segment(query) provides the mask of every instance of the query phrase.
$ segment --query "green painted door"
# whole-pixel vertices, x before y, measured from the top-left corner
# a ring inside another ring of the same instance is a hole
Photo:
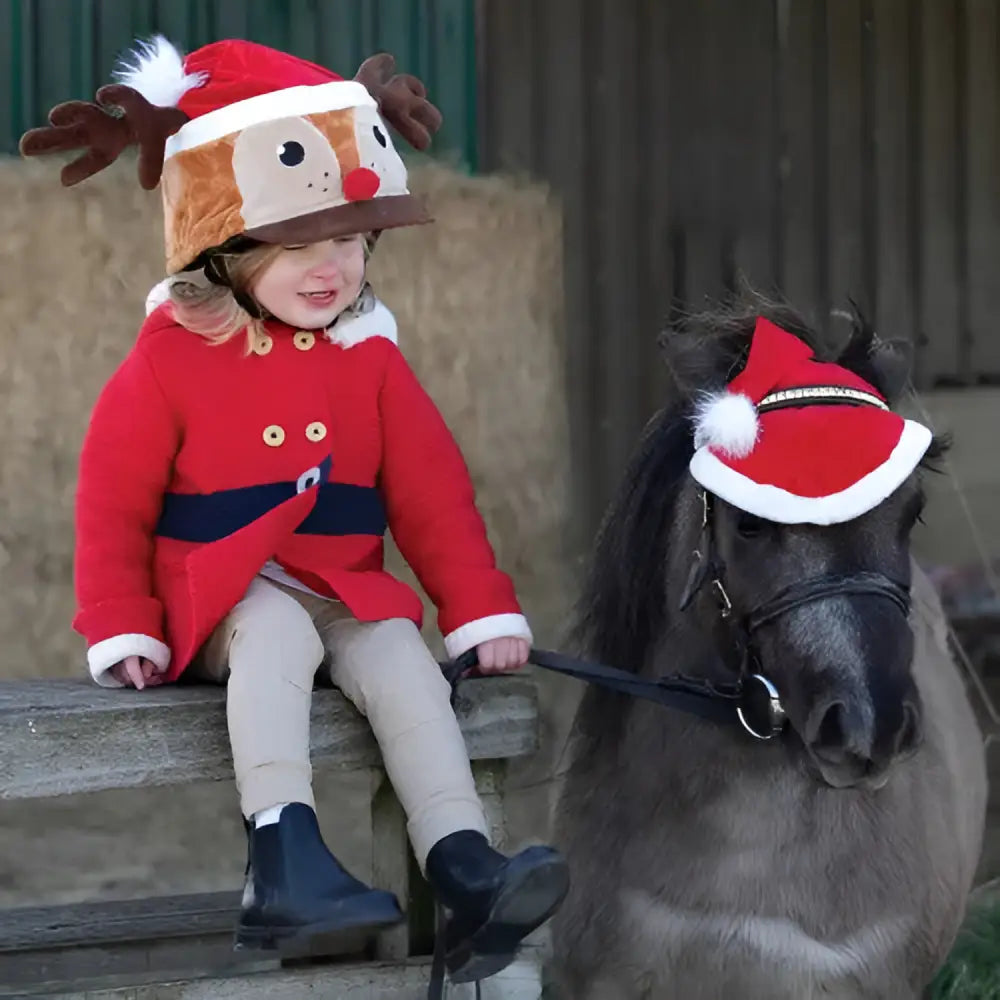
[[[67,99],[91,99],[98,86],[110,81],[110,73],[120,55],[136,40],[160,32],[184,52],[226,37],[243,38],[280,48],[351,77],[363,58],[381,49],[394,53],[399,71],[419,76],[427,86],[431,100],[441,108],[446,123],[434,142],[434,154],[451,158],[470,169],[477,168],[475,0],[0,0],[0,152],[16,153],[18,138],[28,128],[42,124],[51,105]]]

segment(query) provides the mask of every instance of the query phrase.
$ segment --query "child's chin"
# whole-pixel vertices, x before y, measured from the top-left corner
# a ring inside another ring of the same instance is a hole
[[[297,305],[290,313],[290,317],[286,322],[290,325],[299,326],[309,330],[329,327],[344,309],[340,305],[327,306],[323,308],[311,308],[307,306]]]

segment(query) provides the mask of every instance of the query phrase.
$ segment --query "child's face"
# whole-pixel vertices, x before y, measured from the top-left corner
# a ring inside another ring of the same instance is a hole
[[[329,326],[341,312],[355,301],[362,284],[365,268],[363,236],[356,235],[331,239],[298,247],[285,247],[263,273],[257,277],[250,290],[257,302],[274,317],[290,325],[308,329],[317,329]]]

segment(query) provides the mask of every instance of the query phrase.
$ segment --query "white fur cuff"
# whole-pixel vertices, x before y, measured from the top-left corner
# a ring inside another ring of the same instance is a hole
[[[522,614],[507,614],[490,616],[469,622],[445,636],[444,640],[447,653],[450,658],[454,659],[483,642],[493,639],[508,637],[524,638],[530,644],[534,641],[526,619]]]
[[[90,672],[94,681],[103,687],[114,688],[123,686],[109,674],[110,668],[128,656],[139,656],[150,660],[159,667],[164,668],[169,665],[171,655],[169,647],[158,639],[142,634],[123,634],[100,641],[89,648],[87,655]]]

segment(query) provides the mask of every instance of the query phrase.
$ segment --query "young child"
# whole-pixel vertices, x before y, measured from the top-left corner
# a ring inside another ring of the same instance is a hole
[[[475,649],[483,672],[511,671],[526,663],[531,635],[507,576],[497,569],[460,450],[395,344],[395,322],[365,281],[366,262],[381,229],[430,221],[421,203],[406,191],[406,173],[381,116],[422,149],[441,120],[416,79],[392,75],[392,57],[372,57],[352,82],[289,55],[243,41],[214,42],[185,58],[159,37],[141,48],[94,105],[75,101],[52,109],[49,126],[22,138],[25,155],[85,147],[88,151],[63,171],[63,183],[73,184],[107,166],[130,142],[139,144],[139,181],[149,189],[162,179],[169,279],[152,293],[137,342],[99,396],[84,443],[77,488],[76,629],[87,638],[90,672],[101,685],[145,688],[192,675],[227,684],[227,713],[236,780],[249,840],[246,886],[237,933],[238,946],[265,947],[322,933],[379,928],[402,919],[397,899],[348,875],[323,843],[314,810],[309,753],[309,715],[314,675],[321,668],[369,720],[405,813],[416,858],[447,912],[447,963],[455,981],[485,978],[511,962],[522,938],[553,914],[569,886],[564,861],[551,847],[533,847],[510,859],[493,850],[446,681],[420,635],[421,601],[383,569],[383,536],[387,526],[435,604],[450,657]]]

